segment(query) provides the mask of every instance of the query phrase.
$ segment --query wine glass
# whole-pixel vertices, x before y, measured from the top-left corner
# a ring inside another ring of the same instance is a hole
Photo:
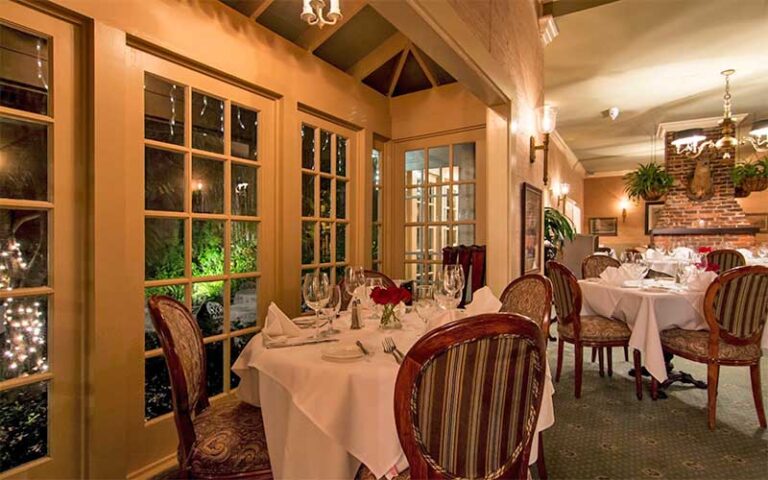
[[[345,283],[345,289],[347,293],[351,298],[353,302],[359,302],[359,299],[355,295],[358,288],[364,286],[366,283],[364,268],[360,266],[350,266],[345,269],[344,275]]]
[[[382,279],[378,277],[373,277],[365,279],[365,297],[364,301],[366,307],[370,309],[372,313],[372,318],[374,318],[378,315],[379,311],[378,307],[372,299],[371,296],[372,293],[375,288],[384,288]]]
[[[309,338],[316,339],[321,338],[319,330],[319,315],[320,309],[324,307],[328,302],[331,294],[330,282],[326,273],[310,272],[305,275],[302,290],[304,300],[308,307],[315,312],[315,334]]]
[[[341,332],[333,327],[333,322],[340,310],[341,304],[341,291],[339,285],[334,285],[330,287],[331,291],[331,294],[327,304],[322,309],[323,316],[327,318],[329,323],[329,327],[324,334],[327,336],[335,335]]]
[[[414,308],[416,312],[425,325],[425,330],[429,319],[434,312],[436,305],[434,288],[430,285],[420,285],[415,288]]]
[[[442,282],[445,289],[452,297],[455,297],[456,293],[463,290],[465,280],[464,278],[463,269],[458,265],[447,265],[443,268],[442,277]]]

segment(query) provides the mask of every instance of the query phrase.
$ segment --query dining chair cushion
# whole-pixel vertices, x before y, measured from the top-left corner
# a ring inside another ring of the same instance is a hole
[[[699,361],[705,362],[709,356],[709,332],[704,330],[696,331],[674,328],[660,332],[662,346],[691,356],[695,359]],[[746,345],[735,345],[719,340],[719,360],[742,362],[755,362],[761,357],[762,353],[759,345],[755,343],[751,343]]]
[[[618,320],[596,315],[581,315],[581,324],[580,337],[581,341],[613,341],[628,340],[631,334],[631,332],[626,323]],[[558,323],[558,334],[565,339],[575,341],[575,335],[572,322],[566,324]]]
[[[228,476],[270,470],[270,464],[262,416],[261,409],[240,401],[225,401],[211,406],[193,420],[197,439],[191,451],[189,463],[192,477]]]
[[[594,254],[585,258],[582,264],[582,274],[583,278],[598,278],[602,272],[606,270],[609,267],[613,267],[617,268],[621,266],[621,262],[618,260],[610,256],[601,254]]]
[[[549,320],[549,315],[551,308],[551,285],[545,277],[538,275],[527,275],[516,280],[509,284],[502,294],[501,298],[502,306],[500,311],[505,312],[521,314],[531,319],[543,328],[544,324]]]
[[[381,480],[377,479],[367,466],[361,465],[354,480]],[[390,480],[410,480],[410,470],[406,470],[391,478]]]

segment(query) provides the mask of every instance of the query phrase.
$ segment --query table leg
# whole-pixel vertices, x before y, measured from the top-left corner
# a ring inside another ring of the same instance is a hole
[[[607,373],[609,377],[612,377],[613,370],[612,369],[612,347],[610,347],[606,349],[607,357]]]

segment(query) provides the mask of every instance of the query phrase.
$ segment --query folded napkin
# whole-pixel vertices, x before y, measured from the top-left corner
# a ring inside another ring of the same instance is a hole
[[[749,259],[753,258],[753,253],[749,249],[741,248],[740,248],[736,250],[741,253],[745,258],[745,259]]]
[[[497,298],[489,287],[485,286],[474,292],[472,302],[471,302],[465,306],[466,313],[471,316],[489,313],[494,313],[498,312],[502,305],[498,298]]]
[[[643,255],[646,260],[652,260],[658,258],[656,257],[662,256],[656,250],[652,248],[648,248],[644,253]]]
[[[627,281],[640,279],[642,271],[640,267],[633,264],[626,264],[619,267],[607,267],[600,275],[600,279],[606,284],[614,286],[622,286]]]
[[[301,331],[287,315],[273,302],[268,307],[265,325],[262,331],[265,340],[277,340],[286,337],[297,337],[301,335]]]
[[[676,259],[689,259],[694,253],[693,249],[686,247],[676,247],[673,251],[671,256]]]
[[[713,281],[717,278],[717,274],[715,272],[707,271],[703,271],[701,272],[696,272],[692,273],[687,282],[687,286],[690,291],[702,291],[706,290]]]

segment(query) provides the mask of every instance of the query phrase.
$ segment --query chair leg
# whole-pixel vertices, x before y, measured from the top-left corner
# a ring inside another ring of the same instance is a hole
[[[642,369],[641,360],[641,355],[639,350],[635,349],[634,348],[633,353],[635,376],[636,395],[638,400],[642,400],[642,376],[641,367]]]
[[[655,401],[658,400],[658,392],[659,384],[655,377],[651,377],[651,399]]]
[[[543,441],[543,437],[541,432],[539,432],[538,437],[538,451],[536,464],[537,466],[538,475],[540,480],[547,480],[548,476],[545,463]]]
[[[708,425],[710,430],[714,430],[716,423],[716,411],[717,393],[719,377],[719,372],[720,368],[719,364],[713,363],[709,363],[707,368],[708,374]]]
[[[759,421],[761,428],[766,429],[766,418],[763,401],[761,388],[760,369],[759,363],[750,366],[750,373],[753,395]]]
[[[626,345],[624,348],[624,352],[625,362],[627,362],[629,361],[628,348]]]
[[[591,361],[593,364],[596,360],[597,356],[597,349],[596,347],[592,347]]]
[[[599,373],[600,377],[604,377],[604,348],[600,347],[598,350],[599,369]]]
[[[564,346],[564,342],[562,339],[558,339],[557,362],[555,380],[556,384],[560,379],[563,361]]]
[[[607,357],[607,376],[612,377],[613,370],[612,369],[612,347],[606,349]]]
[[[576,343],[575,346],[575,396],[578,400],[581,395],[582,380],[583,366],[583,348],[580,343]]]

